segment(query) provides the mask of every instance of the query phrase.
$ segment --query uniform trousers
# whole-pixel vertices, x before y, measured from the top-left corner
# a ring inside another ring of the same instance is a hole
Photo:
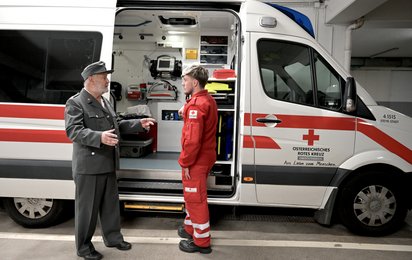
[[[91,240],[95,231],[98,218],[99,216],[102,231],[103,239],[106,246],[113,246],[123,242],[123,237],[120,231],[120,215],[118,189],[117,185],[116,174],[114,173],[88,175],[76,175],[74,179],[76,184],[75,205],[75,236],[77,252],[78,255],[85,255],[95,250]]]
[[[186,217],[184,221],[184,227],[186,232],[192,235],[194,242],[197,246],[204,247],[210,246],[210,233],[209,212],[207,200],[207,178],[211,167],[205,166],[194,165],[190,166],[189,171],[191,177],[188,181],[184,176],[184,172],[182,169],[182,179],[184,194],[186,213]]]

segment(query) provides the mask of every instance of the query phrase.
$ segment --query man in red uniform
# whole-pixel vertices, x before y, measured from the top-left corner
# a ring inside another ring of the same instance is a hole
[[[179,227],[178,232],[179,236],[189,240],[182,240],[179,244],[180,251],[189,252],[198,252],[206,254],[213,252],[210,246],[210,232],[209,213],[207,201],[207,178],[208,174],[216,160],[216,130],[218,117],[217,112],[217,106],[215,101],[204,88],[208,79],[208,71],[201,66],[193,65],[184,71],[182,75],[182,82],[184,93],[192,97],[186,101],[183,111],[184,126],[183,126],[181,139],[182,149],[178,162],[182,168],[182,179],[186,211],[186,217],[183,225]]]

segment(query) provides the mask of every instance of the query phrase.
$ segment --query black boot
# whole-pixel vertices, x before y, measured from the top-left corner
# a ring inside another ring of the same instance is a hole
[[[203,254],[208,254],[212,252],[212,250],[210,246],[208,247],[200,247],[194,244],[194,241],[191,239],[187,239],[189,240],[184,240],[180,241],[179,245],[179,249],[182,251],[190,253],[199,252]]]
[[[183,225],[182,225],[178,227],[178,234],[181,238],[192,239],[192,235],[191,235],[185,230]]]
[[[103,258],[103,255],[98,252],[99,251],[94,250],[90,252],[90,253],[82,255],[78,254],[78,256],[82,257],[86,260],[99,260]]]

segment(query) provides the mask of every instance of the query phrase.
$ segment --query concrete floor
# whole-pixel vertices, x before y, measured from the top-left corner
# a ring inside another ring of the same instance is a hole
[[[247,209],[235,217],[228,210],[216,209],[210,213],[215,216],[211,221],[212,231],[212,243],[213,251],[211,255],[191,254],[183,253],[177,248],[180,239],[177,235],[176,230],[183,220],[183,216],[178,214],[161,214],[135,213],[127,214],[122,217],[122,231],[126,240],[133,243],[133,248],[129,251],[124,252],[111,248],[106,248],[102,242],[99,228],[97,228],[94,239],[95,248],[104,255],[104,259],[346,259],[405,259],[412,260],[412,215],[410,211],[405,225],[401,230],[389,236],[383,237],[362,237],[351,234],[343,226],[338,224],[331,227],[324,227],[314,222],[309,211],[294,210],[290,211],[278,210],[257,212],[253,209]],[[76,256],[74,244],[74,223],[73,218],[55,227],[43,229],[26,229],[14,223],[4,211],[0,210],[0,245],[1,259],[11,260],[20,259],[81,259]]]

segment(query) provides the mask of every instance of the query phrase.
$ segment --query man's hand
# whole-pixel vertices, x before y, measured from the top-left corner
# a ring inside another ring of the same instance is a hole
[[[186,179],[189,180],[191,179],[190,172],[189,173],[189,168],[183,168],[184,174]]]
[[[118,144],[118,138],[116,134],[114,134],[115,129],[110,129],[112,130],[109,130],[102,132],[101,139],[101,143],[102,143],[109,146],[114,146]]]
[[[178,111],[178,115],[181,117],[183,117],[184,104]]]
[[[147,131],[150,130],[150,127],[152,124],[153,126],[156,121],[155,119],[151,118],[144,118],[140,119],[140,120],[142,127],[146,129]]]

